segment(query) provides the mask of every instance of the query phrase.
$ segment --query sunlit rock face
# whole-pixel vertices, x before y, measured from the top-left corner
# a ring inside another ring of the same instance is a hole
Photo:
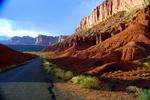
[[[68,36],[64,36],[60,35],[62,36],[58,36],[58,40],[57,41],[58,43],[63,42],[66,38],[67,40]]]
[[[149,5],[150,4],[150,0],[106,0],[106,1],[102,3],[102,4],[98,6],[92,11],[91,15],[86,17],[82,19],[79,26],[76,30],[76,32],[79,32],[85,29],[87,29],[93,26],[99,22],[100,22],[108,18],[108,17],[113,15],[121,11],[129,11],[133,9],[138,9],[142,8],[141,9]]]
[[[55,36],[57,37],[51,36],[40,35],[37,37],[36,38],[35,44],[38,45],[50,45],[64,41],[68,36]]]
[[[39,35],[36,39],[36,40],[35,44],[38,45],[49,45],[53,44],[57,42],[57,37],[47,36],[43,35]]]

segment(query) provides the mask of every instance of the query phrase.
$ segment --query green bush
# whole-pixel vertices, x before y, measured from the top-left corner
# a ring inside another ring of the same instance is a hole
[[[55,76],[55,72],[56,73],[54,69],[56,68],[50,67],[47,69],[47,73],[53,76]]]
[[[128,86],[126,89],[127,92],[130,93],[136,93],[137,91],[137,87],[135,86]]]
[[[53,68],[55,69],[51,70],[51,74],[52,74],[56,77],[63,80],[68,80],[72,78],[73,77],[73,73],[70,71],[66,71],[66,73],[63,69],[57,68]]]
[[[48,73],[53,76],[60,79],[64,80],[68,80],[72,78],[73,77],[73,73],[70,71],[66,71],[60,68],[56,65],[51,63],[46,60],[44,60],[43,63],[44,68],[47,72]]]
[[[46,67],[46,68],[50,66],[50,63],[48,61],[44,60],[42,64],[42,66]]]
[[[62,79],[64,79],[65,75],[65,71],[59,68],[55,68],[53,71],[55,72],[55,77]]]
[[[68,80],[72,78],[73,77],[73,73],[70,71],[66,71],[65,74],[65,80]]]
[[[150,68],[150,63],[146,62],[144,63],[143,63],[145,68]]]
[[[144,63],[143,64],[145,68],[150,68],[150,59],[144,59]]]
[[[137,88],[137,92],[139,100],[150,100],[150,90],[148,89],[141,89]]]
[[[71,79],[70,82],[74,84],[76,84],[82,87],[86,88],[95,89],[99,89],[100,85],[100,81],[95,77],[90,76],[80,75],[81,76],[76,76]]]
[[[128,86],[126,89],[127,92],[134,93],[137,95],[139,100],[150,100],[150,89],[145,89],[139,88],[135,86]]]

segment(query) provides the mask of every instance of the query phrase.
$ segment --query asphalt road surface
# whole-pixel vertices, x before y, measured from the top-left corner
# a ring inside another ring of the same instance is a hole
[[[0,100],[55,100],[55,97],[52,91],[52,83],[51,79],[48,79],[44,71],[40,65],[42,60],[43,59],[37,58],[31,61],[31,62],[24,65],[18,66],[17,68],[4,72],[0,73]]]

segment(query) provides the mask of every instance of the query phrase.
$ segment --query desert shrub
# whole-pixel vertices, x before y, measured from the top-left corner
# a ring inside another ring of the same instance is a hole
[[[143,64],[145,68],[150,68],[150,59],[144,59],[144,64]]]
[[[60,68],[57,68],[55,67],[49,71],[49,75],[50,74],[54,76],[57,78],[64,80],[68,80],[72,78],[73,77],[73,73],[70,71],[66,71]]]
[[[74,84],[76,84],[82,87],[92,89],[99,89],[100,85],[100,81],[95,77],[90,76],[80,75],[81,76],[76,76],[71,79],[70,82]]]
[[[56,68],[50,67],[46,69],[47,73],[53,76],[55,76],[56,73],[54,69]]]
[[[137,91],[137,87],[135,86],[128,86],[126,89],[127,92],[132,93],[136,93]]]
[[[137,92],[139,100],[150,100],[150,90],[148,89],[143,89],[137,88]]]
[[[50,63],[46,60],[44,60],[42,64],[44,67],[49,67]]]
[[[139,88],[135,86],[128,86],[126,89],[127,92],[134,93],[137,95],[139,100],[150,100],[150,89],[145,89]]]
[[[46,66],[45,69],[47,72],[49,74],[57,78],[62,79],[65,77],[65,71],[61,69],[54,66]]]
[[[44,60],[43,63],[42,67],[43,65],[44,67],[44,68],[48,74],[49,74],[57,78],[64,80],[68,80],[72,78],[73,77],[73,73],[70,71],[66,71],[60,68],[56,65],[52,63],[48,62],[50,61]]]
[[[66,71],[65,74],[65,80],[68,80],[72,78],[73,77],[73,73],[70,71]]]
[[[55,77],[56,77],[60,79],[64,79],[65,75],[65,71],[59,68],[56,68],[53,70],[55,74],[54,73]]]

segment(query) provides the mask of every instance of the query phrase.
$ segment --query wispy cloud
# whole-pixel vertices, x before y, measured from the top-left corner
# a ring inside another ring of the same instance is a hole
[[[48,0],[39,0],[37,3],[37,0],[8,0],[11,2],[8,2],[7,7],[7,8],[3,10],[2,14],[0,16],[0,35],[14,36],[15,35],[21,36],[25,35],[36,36],[40,33],[40,34],[55,35],[63,35],[61,34],[67,35],[71,34],[79,24],[81,19],[86,16],[90,15],[93,9],[102,2],[105,0],[61,0],[52,0],[54,1]],[[14,19],[12,20],[9,19]]]
[[[16,22],[12,20],[6,19],[0,19],[0,35],[5,36],[10,36],[8,37],[17,36],[27,36],[27,35],[35,37],[39,34],[50,35],[50,33],[46,32],[34,31],[36,30],[28,29],[24,29],[25,27],[23,26],[27,26],[25,24],[20,22]],[[29,26],[31,25],[30,23]],[[22,24],[22,28],[21,26]]]
[[[8,33],[12,31],[12,26],[13,22],[10,20],[4,19],[0,19],[0,31],[1,33],[0,34],[4,33]]]

